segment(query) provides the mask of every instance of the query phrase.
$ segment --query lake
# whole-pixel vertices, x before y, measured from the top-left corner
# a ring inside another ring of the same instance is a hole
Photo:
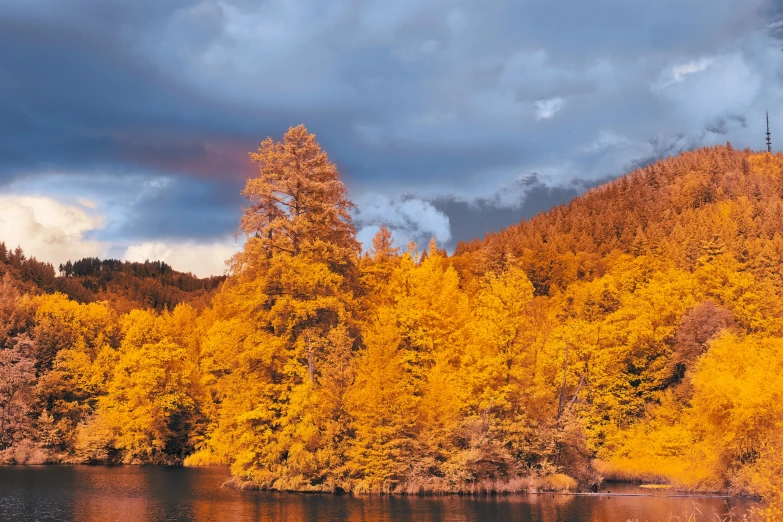
[[[199,520],[212,521],[244,520],[287,521],[354,521],[358,522],[405,521],[491,521],[550,522],[670,521],[699,510],[704,515],[694,520],[716,520],[715,513],[724,514],[729,510],[739,516],[755,504],[748,500],[709,498],[677,498],[661,496],[609,496],[521,495],[476,498],[452,496],[428,497],[364,496],[307,494],[243,491],[220,488],[228,473],[226,468],[47,466],[31,467],[0,467],[0,520],[129,521]],[[607,489],[629,493],[642,491],[635,488],[609,485]]]

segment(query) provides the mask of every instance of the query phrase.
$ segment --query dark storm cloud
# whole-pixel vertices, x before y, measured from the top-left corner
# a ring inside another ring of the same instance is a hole
[[[496,199],[481,199],[471,202],[445,198],[432,200],[433,205],[449,217],[454,233],[450,242],[445,245],[449,249],[455,248],[458,242],[484,238],[487,232],[498,230],[519,221],[529,219],[538,214],[549,210],[558,205],[566,204],[575,197],[589,189],[610,180],[611,178],[591,180],[574,179],[563,185],[550,186],[544,183],[534,174],[524,179],[524,190],[520,192],[520,200],[515,205],[499,204]]]
[[[596,182],[682,149],[730,140],[739,146],[759,146],[758,116],[768,107],[775,122],[783,119],[782,54],[778,50],[783,10],[775,0],[667,0],[656,2],[562,1],[492,2],[400,0],[396,2],[199,0],[32,0],[0,3],[0,184],[32,182],[46,196],[94,190],[100,178],[105,201],[116,197],[110,181],[147,180],[151,187],[128,187],[129,199],[101,234],[115,233],[123,241],[162,238],[207,238],[233,233],[238,218],[242,181],[254,171],[245,154],[267,135],[279,137],[290,124],[306,123],[339,166],[356,201],[372,201],[375,209],[358,215],[359,227],[374,227],[385,208],[404,224],[421,218],[409,235],[435,233],[452,242],[477,236],[563,202]],[[536,183],[524,182],[537,171]],[[51,184],[36,182],[53,175]]]
[[[155,237],[174,238],[186,237],[196,239],[206,239],[225,235],[226,231],[233,231],[237,229],[236,209],[244,202],[232,186],[214,181],[190,180],[183,178],[169,178],[151,183],[138,199],[129,207],[126,219],[112,234],[133,241],[143,240],[150,237],[150,231],[154,229]]]
[[[167,163],[175,155],[187,153],[195,162],[204,156],[203,146],[209,135],[231,130],[225,118],[184,88],[173,83],[153,69],[135,61],[112,42],[29,22],[2,19],[0,23],[0,48],[7,50],[0,55],[0,130],[5,161],[0,162],[0,175],[9,178],[25,172],[48,169],[108,169],[114,171],[132,170],[141,164]],[[162,137],[158,146],[142,145]],[[187,150],[171,142],[184,143]]]
[[[783,3],[779,2],[772,2],[765,6],[764,12],[764,16],[769,22],[768,26],[771,36],[779,40],[783,40]]]

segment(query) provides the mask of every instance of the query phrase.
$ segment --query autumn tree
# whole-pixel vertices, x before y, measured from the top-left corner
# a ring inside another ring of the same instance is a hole
[[[233,260],[234,276],[216,299],[230,316],[217,309],[219,325],[236,315],[249,326],[229,335],[236,347],[229,352],[230,363],[209,357],[209,369],[223,368],[210,385],[212,393],[227,397],[217,414],[211,441],[204,445],[231,460],[235,474],[265,487],[304,489],[332,489],[343,460],[346,419],[343,398],[352,375],[350,370],[358,333],[355,318],[358,310],[355,297],[359,248],[349,211],[352,207],[334,164],[302,125],[289,129],[280,143],[267,138],[250,158],[259,166],[259,176],[248,180],[243,194],[251,202],[242,215],[241,230],[248,237],[244,249]],[[224,338],[229,333],[221,327],[206,335],[205,346],[216,346],[212,335]],[[230,450],[226,441],[235,441]]]
[[[32,435],[29,431],[32,426],[28,414],[31,408],[33,384],[35,380],[34,362],[32,358],[19,348],[0,349],[0,449],[4,449],[21,438]]]
[[[735,320],[731,312],[714,304],[710,300],[697,305],[684,316],[680,325],[677,330],[672,355],[667,365],[667,372],[671,374],[671,378],[675,383],[682,380],[687,370],[695,364],[699,356],[706,351],[708,342],[723,330],[735,326]]]
[[[364,332],[365,348],[359,358],[356,368],[356,379],[346,397],[349,412],[353,420],[354,436],[348,451],[350,473],[359,482],[355,489],[375,492],[389,492],[404,483],[415,454],[415,427],[418,398],[415,393],[415,385],[410,374],[410,362],[402,345],[395,315],[391,309],[381,308],[372,317]]]
[[[241,230],[255,246],[268,254],[286,253],[292,256],[303,254],[315,260],[328,263],[332,268],[345,270],[358,253],[359,245],[355,238],[355,230],[349,212],[354,206],[347,198],[344,186],[340,180],[336,165],[331,162],[315,140],[315,135],[307,132],[303,124],[288,130],[281,143],[268,138],[263,141],[257,151],[250,153],[250,159],[259,166],[259,176],[248,180],[242,193],[251,203],[244,211],[241,220]]]
[[[120,452],[122,461],[126,463],[173,463],[192,451],[193,446],[189,441],[197,406],[192,375],[188,370],[189,360],[185,349],[170,342],[163,341],[155,344],[144,344],[138,348],[126,348],[117,362],[105,396],[101,398],[96,414],[104,425],[111,427],[112,437],[107,444]]]
[[[399,267],[401,259],[401,249],[394,246],[394,240],[391,230],[383,223],[372,239],[372,246],[360,260],[360,276],[363,288],[364,309],[373,309],[382,304],[392,304],[394,297],[391,284],[394,271]]]
[[[18,336],[24,333],[32,327],[30,313],[30,308],[23,301],[22,295],[17,284],[7,272],[0,280],[0,349],[5,348],[13,348],[18,341]]]

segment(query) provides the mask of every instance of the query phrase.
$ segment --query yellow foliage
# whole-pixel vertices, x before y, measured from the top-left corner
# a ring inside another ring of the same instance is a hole
[[[201,449],[183,459],[183,465],[187,467],[197,467],[212,466],[225,465],[227,462],[222,458],[205,449]]]
[[[698,151],[652,166],[480,242],[462,244],[451,258],[432,240],[422,253],[413,242],[401,253],[387,226],[381,226],[368,253],[360,258],[345,187],[315,137],[300,126],[288,130],[281,143],[266,139],[251,157],[260,170],[242,192],[250,200],[240,222],[247,241],[231,262],[231,275],[204,308],[183,303],[168,311],[134,310],[121,315],[104,303],[79,304],[62,294],[24,295],[5,267],[0,290],[0,401],[13,406],[14,416],[2,415],[3,445],[39,449],[72,461],[142,463],[229,464],[238,485],[313,491],[404,492],[564,491],[596,484],[600,479],[633,480],[685,489],[761,494],[769,501],[769,518],[783,517],[783,274],[783,157],[734,151],[727,147]]]
[[[717,491],[730,487],[736,492],[765,494],[772,501],[783,485],[777,471],[783,463],[778,446],[783,416],[783,339],[758,336],[739,336],[733,333],[726,333],[713,341],[705,354],[700,358],[690,379],[694,395],[689,405],[677,405],[669,393],[660,406],[649,409],[646,420],[623,432],[625,439],[614,452],[609,461],[598,466],[598,470],[607,477],[672,483],[680,488]]]
[[[188,424],[195,408],[197,391],[192,380],[194,374],[185,349],[169,342],[160,342],[153,344],[144,344],[139,348],[127,346],[122,350],[107,388],[107,394],[99,399],[96,415],[111,429],[111,435],[107,443],[121,452],[123,462],[167,462],[166,447],[176,438],[187,437]]]
[[[578,483],[575,479],[567,475],[561,473],[557,473],[540,478],[537,482],[536,487],[537,491],[547,492],[551,491],[556,492],[565,492],[577,490]]]

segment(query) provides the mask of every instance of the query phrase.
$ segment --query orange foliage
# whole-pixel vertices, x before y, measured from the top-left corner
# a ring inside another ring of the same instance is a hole
[[[181,304],[171,311],[117,309],[105,303],[80,304],[61,294],[35,295],[37,288],[52,290],[46,267],[0,247],[0,354],[0,406],[14,431],[0,440],[1,445],[30,444],[59,461],[182,462],[197,465],[226,462],[242,486],[295,490],[390,492],[511,490],[587,486],[607,477],[665,481],[681,488],[764,494],[779,510],[783,380],[783,156],[732,150],[730,146],[702,149],[658,162],[595,189],[547,213],[459,247],[450,258],[432,241],[423,253],[412,243],[404,252],[395,247],[389,228],[381,227],[368,253],[361,258],[349,212],[352,207],[334,164],[301,125],[290,129],[279,143],[268,138],[251,157],[260,170],[242,191],[249,201],[240,226],[248,237],[243,251],[232,260],[230,276],[203,307]]]

